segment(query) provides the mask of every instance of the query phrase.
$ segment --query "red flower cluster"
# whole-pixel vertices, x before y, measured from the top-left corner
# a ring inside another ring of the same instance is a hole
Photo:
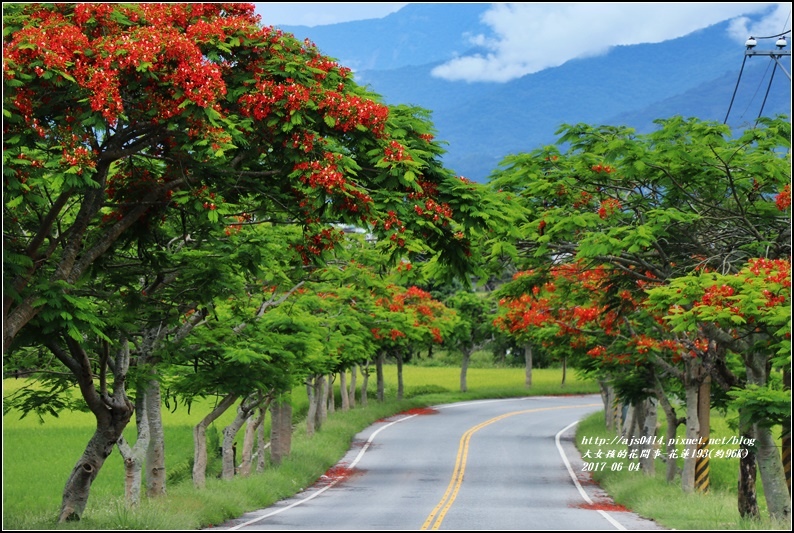
[[[609,174],[615,171],[614,167],[607,165],[598,164],[591,167],[591,171],[598,173],[605,173]]]
[[[605,219],[612,215],[615,211],[619,210],[622,206],[619,200],[611,198],[607,198],[601,202],[601,205],[598,211],[599,216],[601,219]]]
[[[405,153],[405,147],[396,141],[389,141],[389,146],[384,149],[384,161],[389,162],[411,161],[412,157],[408,154]]]
[[[790,297],[791,279],[791,264],[789,260],[785,259],[772,259],[758,258],[749,261],[749,269],[752,274],[759,277],[763,276],[765,285],[770,286],[779,285],[783,289],[776,293],[766,288],[761,292],[766,300],[765,307],[772,307],[784,303]],[[745,280],[749,283],[752,279]]]
[[[725,308],[729,308],[731,312],[738,315],[743,315],[735,303],[733,298],[735,291],[733,287],[724,284],[720,286],[714,285],[708,287],[701,298],[693,303],[693,307],[708,306],[718,310]]]
[[[346,132],[354,129],[360,125],[370,130],[376,135],[383,135],[389,112],[388,107],[371,100],[352,95],[345,95],[330,91],[319,99],[319,109],[334,121],[336,129]]]
[[[592,199],[592,195],[589,192],[585,191],[580,191],[580,197],[578,201],[574,202],[573,207],[576,208],[587,207]]]
[[[791,188],[789,184],[787,184],[780,193],[776,196],[775,201],[778,210],[783,211],[791,207]]]
[[[574,318],[575,316],[577,326],[580,327],[587,323],[595,321],[600,316],[603,311],[604,310],[596,306],[590,307],[582,307],[578,306],[573,309]]]
[[[779,283],[786,287],[791,287],[791,264],[790,260],[784,259],[775,259],[758,258],[749,260],[750,270],[754,275],[758,276],[763,274],[767,282],[775,283]]]
[[[57,9],[41,9],[32,15],[40,20],[15,33],[4,48],[4,67],[6,78],[13,77],[13,71],[28,69],[42,78],[47,70],[55,74],[52,83],[56,86],[65,82],[74,83],[87,91],[90,108],[101,114],[109,124],[114,125],[121,114],[126,113],[125,102],[144,111],[153,109],[159,113],[158,121],[183,113],[184,102],[189,101],[201,107],[210,107],[227,92],[221,76],[221,67],[206,58],[197,41],[213,39],[226,40],[226,29],[255,28],[251,9],[229,5],[229,12],[219,4],[142,4],[136,8],[105,4],[86,4],[75,5],[73,16],[66,17]],[[222,12],[240,14],[226,17],[224,27],[209,23],[201,17],[216,16]],[[121,97],[128,91],[135,91],[135,98]],[[138,25],[122,24],[125,17]],[[147,72],[157,72],[156,76],[148,76]]]
[[[392,340],[393,341],[394,341],[401,337],[406,337],[405,333],[396,329],[392,328],[390,331],[390,336]]]
[[[290,120],[290,114],[302,109],[311,98],[311,94],[308,88],[295,82],[288,78],[284,84],[267,79],[260,80],[255,86],[254,90],[241,96],[238,100],[242,114],[261,121],[268,117],[276,109],[284,109],[288,111],[286,120]]]
[[[443,225],[448,225],[448,220],[452,218],[453,212],[448,203],[439,203],[432,199],[427,199],[422,207],[416,203],[414,206],[414,211],[419,215],[437,222],[443,219]]]
[[[294,247],[301,256],[304,264],[311,264],[311,255],[318,256],[324,251],[333,249],[343,238],[344,232],[340,230],[334,230],[329,228],[325,228],[316,233],[305,237],[306,244],[299,244]]]
[[[341,159],[341,155],[328,152],[324,156],[324,161],[318,161],[296,163],[293,170],[303,172],[299,180],[314,189],[319,187],[324,189],[328,193],[332,193],[336,189],[344,189],[347,182],[338,164],[338,160]]]

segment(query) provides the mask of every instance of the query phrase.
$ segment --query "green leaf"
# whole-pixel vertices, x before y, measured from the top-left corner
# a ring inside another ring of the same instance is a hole
[[[6,207],[10,209],[12,209],[19,206],[22,202],[24,197],[20,194],[14,195],[11,199],[6,202]]]
[[[72,76],[65,72],[60,70],[56,70],[63,78],[73,83],[77,81],[72,77]]]

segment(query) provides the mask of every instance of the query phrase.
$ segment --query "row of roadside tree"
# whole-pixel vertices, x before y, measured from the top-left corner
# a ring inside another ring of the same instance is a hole
[[[144,471],[147,496],[165,495],[165,460],[161,412],[163,389],[185,402],[213,396],[218,406],[195,427],[194,484],[201,489],[206,473],[206,427],[234,405],[238,415],[223,433],[223,476],[235,475],[233,441],[247,420],[251,436],[268,411],[272,414],[271,461],[288,453],[292,422],[288,392],[305,383],[311,400],[306,430],[315,431],[325,415],[330,376],[339,376],[343,407],[354,406],[358,375],[366,382],[372,363],[383,400],[382,362],[390,356],[398,363],[435,344],[462,352],[461,389],[465,391],[467,360],[499,328],[526,349],[528,385],[534,348],[582,370],[602,382],[607,412],[617,400],[633,409],[627,431],[639,437],[654,431],[657,404],[668,414],[668,432],[685,422],[688,436],[700,435],[697,402],[740,409],[739,433],[756,439],[739,472],[742,515],[758,516],[753,482],[757,463],[771,516],[790,516],[790,498],[772,428],[786,426],[790,416],[790,124],[787,117],[766,118],[737,136],[721,125],[677,118],[659,121],[657,131],[643,136],[621,127],[567,125],[560,130],[560,144],[506,158],[487,184],[473,183],[445,168],[427,110],[389,105],[354,81],[352,74],[313,46],[261,23],[248,4],[21,4],[4,6],[4,376],[35,376],[37,381],[5,404],[24,412],[53,412],[74,406],[73,386],[98,425],[66,484],[58,520],[79,519],[104,460],[118,446],[128,468],[128,500],[138,501]],[[695,463],[684,462],[683,490],[693,490]],[[138,432],[135,444],[121,438],[134,414]],[[686,407],[683,418],[674,410],[676,398]],[[252,437],[242,455],[250,461]]]

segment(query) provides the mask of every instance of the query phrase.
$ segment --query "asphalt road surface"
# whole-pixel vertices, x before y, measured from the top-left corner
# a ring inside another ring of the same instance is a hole
[[[593,482],[572,442],[577,420],[603,408],[599,395],[580,395],[463,402],[400,414],[378,422],[357,435],[350,450],[341,461],[311,488],[265,509],[249,513],[212,530],[544,530],[661,530],[656,524],[618,506]]]

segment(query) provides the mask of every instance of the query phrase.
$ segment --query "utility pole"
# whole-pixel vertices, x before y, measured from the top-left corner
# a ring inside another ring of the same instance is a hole
[[[746,61],[749,57],[764,56],[771,58],[775,64],[771,75],[766,94],[764,98],[764,102],[759,113],[759,117],[762,115],[764,106],[771,87],[775,72],[778,66],[784,72],[791,82],[791,75],[780,60],[784,57],[791,57],[791,50],[785,50],[788,44],[784,35],[770,37],[761,37],[757,39],[751,35],[747,40],[745,44],[746,48],[742,65],[729,108],[723,123],[727,124],[729,114],[734,102]],[[758,39],[769,39],[777,37],[774,50],[757,50]]]
[[[784,65],[781,64],[780,59],[785,56],[791,56],[791,50],[784,50],[788,43],[785,37],[780,37],[776,42],[776,46],[777,50],[756,50],[757,40],[751,36],[745,43],[746,48],[745,57],[762,56],[770,57],[784,72],[791,82],[791,74],[786,70]]]

